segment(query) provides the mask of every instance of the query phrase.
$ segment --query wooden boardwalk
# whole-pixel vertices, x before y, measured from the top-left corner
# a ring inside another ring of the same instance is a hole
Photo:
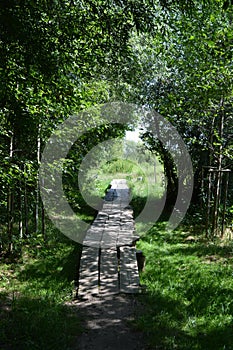
[[[83,247],[79,270],[78,293],[78,297],[85,297],[97,295],[105,295],[121,293],[135,293],[139,291],[139,277],[137,264],[135,243],[139,238],[135,233],[135,226],[133,216],[133,212],[129,205],[130,197],[130,192],[125,180],[118,179],[111,182],[111,187],[106,194],[102,209],[98,214],[91,227],[87,232],[83,242]]]

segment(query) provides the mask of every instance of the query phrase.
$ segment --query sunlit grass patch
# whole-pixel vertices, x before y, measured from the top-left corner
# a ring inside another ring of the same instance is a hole
[[[186,237],[191,233],[184,229],[171,233],[164,230],[163,224],[158,224],[138,243],[138,247],[143,251],[146,257],[146,264],[145,269],[141,276],[141,283],[147,285],[147,294],[142,297],[147,306],[146,311],[139,321],[140,326],[149,336],[153,349],[233,349],[233,262],[231,257],[233,249],[233,244],[219,241],[210,243],[202,239],[186,241]]]

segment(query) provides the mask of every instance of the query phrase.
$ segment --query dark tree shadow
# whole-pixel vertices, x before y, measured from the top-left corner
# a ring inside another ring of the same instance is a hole
[[[19,296],[13,300],[4,303],[5,307],[1,312],[0,327],[0,348],[3,350],[35,350],[39,349],[48,350],[54,349],[62,350],[71,348],[77,336],[81,331],[81,322],[77,315],[70,307],[54,302],[49,301],[41,298],[37,298],[21,297]]]
[[[73,342],[81,331],[81,320],[76,311],[64,303],[64,298],[72,295],[74,288],[74,281],[77,271],[78,261],[80,254],[81,246],[77,244],[71,244],[59,250],[59,246],[52,248],[43,248],[37,260],[33,260],[24,266],[24,269],[17,274],[17,280],[22,283],[26,282],[25,287],[21,286],[20,291],[0,296],[0,349],[7,350],[34,350],[41,349],[46,350],[57,349],[61,350],[72,348]],[[65,250],[69,248],[69,253]]]

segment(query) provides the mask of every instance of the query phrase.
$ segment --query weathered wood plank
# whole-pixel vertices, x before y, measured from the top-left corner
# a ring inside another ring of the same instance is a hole
[[[136,249],[133,247],[121,247],[120,250],[120,292],[127,293],[135,293],[139,292],[139,276],[136,257]]]
[[[117,250],[105,249],[101,249],[100,260],[100,294],[105,295],[114,294],[119,293],[119,289],[118,268],[118,263]]]
[[[99,291],[99,274],[98,270],[99,262],[99,249],[97,248],[87,247],[83,247],[82,255],[81,257],[79,274],[78,291],[78,296],[80,296],[97,295]]]
[[[101,243],[101,248],[106,248],[113,249],[115,248],[116,250],[116,245],[118,234],[118,230],[116,229],[112,229],[106,228],[104,232],[103,233]]]
[[[120,236],[119,234],[116,244],[117,247],[130,246],[135,246],[136,242],[137,241],[139,240],[139,236]]]
[[[83,245],[86,246],[99,248],[100,247],[103,233],[103,229],[102,227],[98,228],[93,228],[93,225],[87,232],[83,242]]]

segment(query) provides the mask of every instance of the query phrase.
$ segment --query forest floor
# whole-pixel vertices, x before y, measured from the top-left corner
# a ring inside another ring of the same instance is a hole
[[[138,242],[137,248],[143,251],[146,261],[144,270],[140,275],[140,283],[144,287],[141,295],[123,294],[103,296],[92,299],[75,299],[74,278],[77,268],[77,257],[80,247],[68,240],[48,246],[36,245],[34,249],[25,247],[20,258],[13,262],[0,262],[0,349],[7,350],[89,350],[98,349],[127,350],[172,349],[187,350],[215,350],[224,349],[233,350],[233,281],[232,277],[233,265],[233,240],[219,239],[209,241],[193,227],[192,231],[182,227],[173,232],[167,231],[164,223],[158,223],[149,233]]]
[[[120,294],[116,295],[112,295],[79,301],[74,301],[68,304],[75,310],[76,308],[80,317],[81,312],[83,332],[77,339],[76,344],[73,348],[75,350],[139,350],[144,350],[148,349],[145,339],[145,335],[136,328],[134,324],[135,317],[142,310],[142,306],[135,295],[131,295]]]

